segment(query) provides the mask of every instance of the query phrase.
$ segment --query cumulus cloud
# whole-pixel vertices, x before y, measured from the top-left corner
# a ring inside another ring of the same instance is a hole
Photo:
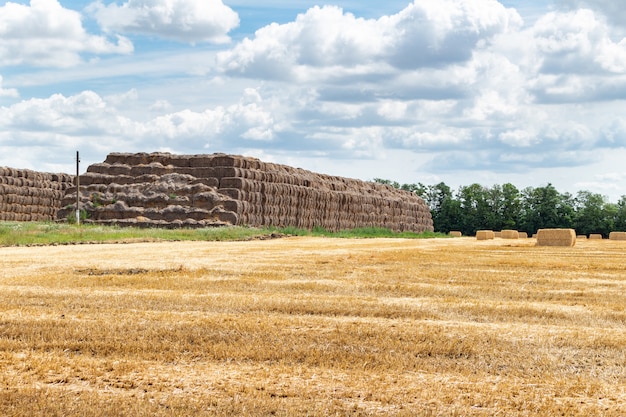
[[[621,2],[613,0],[557,0],[557,4],[571,10],[574,10],[582,8],[586,8],[591,9],[603,15],[610,23],[619,27],[623,30],[626,30],[626,10]]]
[[[532,30],[532,39],[528,39],[535,49],[536,60],[539,64],[535,74],[529,74],[528,89],[532,91],[540,102],[572,102],[614,100],[626,91],[626,39],[614,40],[606,23],[590,9],[579,9],[575,11],[549,13],[539,19]]]
[[[47,98],[24,100],[11,106],[0,107],[0,132],[20,131],[23,146],[34,146],[44,143],[54,144],[71,142],[75,138],[101,138],[97,141],[104,145],[103,137],[113,141],[105,146],[121,145],[123,149],[142,149],[149,145],[152,149],[166,147],[173,149],[192,151],[204,148],[212,143],[218,143],[222,140],[234,141],[271,141],[280,125],[264,106],[269,106],[256,90],[250,89],[244,92],[240,101],[229,106],[218,106],[202,111],[182,110],[158,116],[148,120],[137,120],[126,116],[116,107],[118,98],[114,96],[104,98],[91,90],[67,97],[58,93]],[[0,136],[0,145],[14,140],[9,135]],[[132,90],[123,96],[132,96],[136,93]]]
[[[523,24],[520,17],[513,9],[507,9],[495,0],[443,0],[435,2],[427,0],[417,0],[397,14],[375,20],[358,18],[336,6],[315,7],[298,16],[295,21],[283,25],[273,24],[260,29],[255,34],[254,39],[245,39],[233,49],[218,55],[218,66],[229,74],[272,79],[309,79],[331,78],[339,72],[349,76],[364,77],[379,74],[387,74],[399,69],[408,70],[439,67],[469,61],[476,45],[487,42],[495,35],[515,28]]]
[[[9,2],[0,7],[0,65],[4,66],[24,64],[42,66],[67,67],[80,63],[82,53],[101,54],[127,54],[133,51],[132,43],[128,39],[118,36],[115,43],[105,37],[88,34],[82,25],[81,16],[78,12],[62,7],[57,0],[31,0],[29,5],[25,5]]]
[[[99,1],[91,4],[89,9],[103,29],[110,32],[142,34],[189,43],[203,42],[224,43],[230,40],[227,34],[239,25],[239,18],[236,12],[229,7],[223,4],[222,0],[130,0],[120,5],[113,3],[106,5]]]
[[[3,88],[3,78],[0,74],[0,97],[12,97],[14,98],[19,97],[19,93],[17,89],[11,88],[7,89]]]

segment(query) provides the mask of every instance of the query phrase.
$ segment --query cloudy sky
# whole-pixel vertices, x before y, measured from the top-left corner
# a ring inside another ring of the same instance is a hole
[[[75,152],[80,150],[83,172],[89,164],[103,161],[109,152],[234,153],[324,173],[368,180],[381,177],[403,183],[435,184],[443,180],[454,189],[476,182],[488,186],[510,182],[520,188],[552,184],[561,192],[587,190],[605,195],[613,202],[626,193],[626,10],[613,0],[414,0],[352,0],[321,3],[305,0],[60,0],[0,1],[0,165],[57,172],[73,172]]]

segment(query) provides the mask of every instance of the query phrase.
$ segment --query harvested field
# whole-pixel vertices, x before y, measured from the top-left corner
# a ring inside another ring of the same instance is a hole
[[[533,241],[481,241],[471,238],[421,240],[288,238],[265,241],[148,243],[6,248],[0,249],[0,416],[69,416],[306,415],[311,416],[344,415],[510,416],[515,415],[620,416],[626,407],[626,307],[623,296],[626,289],[624,241],[579,241],[575,247],[536,247]]]

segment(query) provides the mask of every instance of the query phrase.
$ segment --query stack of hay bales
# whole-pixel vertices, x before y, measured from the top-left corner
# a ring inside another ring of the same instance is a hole
[[[45,173],[29,170],[0,167],[0,221],[50,221],[56,219],[56,214],[61,206],[61,201],[67,189],[73,187],[73,178],[66,174]]]
[[[381,184],[319,174],[283,165],[262,162],[258,159],[224,154],[200,155],[175,155],[167,153],[114,154],[109,154],[103,163],[91,165],[81,179],[81,206],[88,212],[89,222],[130,223],[145,222],[159,226],[177,225],[200,226],[224,223],[238,225],[312,228],[318,226],[332,231],[362,227],[383,227],[398,231],[424,232],[434,230],[429,209],[421,198],[414,194]],[[66,204],[72,205],[72,197],[68,194]],[[69,212],[62,211],[60,218]]]
[[[540,229],[537,234],[537,246],[556,246],[571,247],[575,245],[576,241],[576,234],[574,229]]]
[[[491,240],[495,238],[495,233],[491,230],[480,230],[476,232],[476,239],[479,240]]]
[[[610,233],[609,238],[611,240],[626,241],[626,232],[619,232],[615,231]]]

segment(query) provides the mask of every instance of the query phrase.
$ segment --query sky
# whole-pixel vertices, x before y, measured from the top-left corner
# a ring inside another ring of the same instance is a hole
[[[103,162],[109,152],[169,152],[181,154],[225,153],[243,155],[332,175],[369,180],[377,178],[430,185],[444,182],[453,189],[474,183],[485,185],[511,183],[520,189],[553,184],[560,192],[592,191],[616,203],[626,192],[626,10],[613,0],[385,0],[330,0],[326,3],[303,0],[114,0],[0,0],[0,166],[55,172],[75,173],[75,153],[81,152],[81,173],[92,163]]]

